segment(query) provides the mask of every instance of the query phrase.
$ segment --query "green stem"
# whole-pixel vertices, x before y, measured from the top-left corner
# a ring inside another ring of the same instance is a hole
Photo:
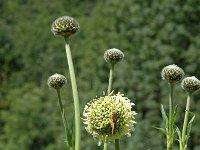
[[[172,148],[173,142],[173,125],[172,121],[173,109],[173,86],[174,88],[173,83],[169,83],[169,91],[170,89],[169,96],[169,126],[168,124],[169,128],[169,137],[167,138],[168,142],[167,140],[168,145],[167,143],[168,146],[168,149],[170,150]]]
[[[185,113],[184,122],[182,132],[182,140],[181,138],[182,142],[183,146],[182,145],[183,149],[185,149],[184,146],[185,148],[186,140],[186,136],[185,138],[186,134],[186,131],[188,123],[188,117],[190,109],[190,105],[191,93],[188,93],[187,101]]]
[[[75,74],[73,64],[70,48],[69,43],[69,38],[67,37],[65,37],[65,46],[66,52],[68,63],[69,70],[71,81],[73,95],[74,101],[75,118],[75,150],[80,150],[80,116],[79,103],[77,87],[76,82]]]
[[[109,82],[107,93],[109,95],[111,91],[112,86],[113,76],[114,64],[111,64],[110,69]],[[104,150],[107,150],[107,143],[104,143]]]
[[[115,150],[120,150],[120,148],[119,139],[115,139]]]
[[[102,150],[107,150],[107,143],[104,143],[104,149]]]
[[[60,90],[59,89],[55,91],[57,91],[57,93],[59,102],[59,106],[62,118],[63,124],[65,129],[66,139],[67,146],[69,150],[72,150],[72,144],[70,140],[69,129],[68,131],[68,126],[65,114],[63,107],[62,100],[61,99]]]
[[[108,96],[110,94],[112,87],[113,76],[114,64],[111,64],[110,69],[109,83],[107,93],[108,91]]]
[[[172,147],[168,147],[167,150],[172,150]]]

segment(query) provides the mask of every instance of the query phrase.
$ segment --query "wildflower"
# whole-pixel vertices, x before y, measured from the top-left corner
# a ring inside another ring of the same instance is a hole
[[[133,131],[135,122],[135,118],[136,112],[131,110],[134,103],[131,103],[129,99],[122,94],[119,93],[115,95],[110,95],[94,99],[89,103],[85,105],[84,111],[83,114],[84,118],[84,122],[87,126],[85,127],[86,131],[93,135],[93,137],[99,141],[100,142],[109,142],[119,138],[124,135],[130,136],[131,135],[131,131]]]
[[[184,76],[184,72],[183,69],[182,69],[176,65],[174,64],[170,65],[169,65],[163,68],[161,72],[162,79],[165,80],[169,81],[171,83],[176,83],[180,81],[183,77]]]
[[[47,82],[50,88],[51,87],[55,89],[60,89],[67,81],[65,77],[66,76],[60,75],[62,74],[55,73],[55,74],[51,76],[48,78],[48,82]]]
[[[114,48],[110,49],[109,48],[106,52],[105,50],[104,57],[105,61],[111,64],[115,64],[120,61],[123,60],[124,56],[123,52],[121,50]]]
[[[190,77],[187,77],[183,79],[181,84],[182,88],[188,92],[194,92],[198,90],[199,88],[200,90],[200,80],[199,80],[194,76]]]
[[[71,35],[76,33],[79,29],[80,28],[79,24],[74,18],[67,16],[63,16],[58,18],[53,22],[51,29],[51,31],[52,31],[54,35],[67,36],[67,37],[71,36]]]

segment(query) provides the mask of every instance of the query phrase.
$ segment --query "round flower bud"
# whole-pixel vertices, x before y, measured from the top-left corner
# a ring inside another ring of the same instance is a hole
[[[188,92],[192,93],[193,92],[198,90],[199,88],[200,90],[200,80],[199,80],[194,76],[190,77],[188,77],[183,79],[181,84],[182,88]]]
[[[105,51],[104,56],[105,61],[111,64],[115,64],[120,61],[123,60],[124,56],[123,52],[121,50],[114,48],[110,49],[109,49]]]
[[[129,132],[133,131],[135,122],[135,117],[136,113],[135,111],[131,111],[133,103],[131,103],[129,99],[122,94],[118,93],[119,94],[106,96],[94,99],[89,103],[85,105],[84,111],[83,114],[84,118],[84,122],[87,126],[85,127],[86,131],[93,135],[93,136],[98,142],[109,142],[119,138],[123,135],[131,136],[130,135],[132,134]]]
[[[55,73],[55,74],[51,76],[48,78],[48,82],[47,82],[50,88],[51,87],[55,89],[60,89],[67,81],[65,77],[66,76],[60,75],[62,74]]]
[[[73,18],[68,16],[64,16],[57,18],[53,23],[51,28],[51,32],[52,31],[54,35],[67,36],[69,37],[70,36],[73,34],[74,34],[78,31],[80,27],[78,22]]]
[[[174,83],[178,82],[183,78],[184,74],[184,73],[183,69],[182,69],[176,65],[172,64],[173,65],[169,65],[163,68],[161,72],[162,79],[169,81],[170,83]]]

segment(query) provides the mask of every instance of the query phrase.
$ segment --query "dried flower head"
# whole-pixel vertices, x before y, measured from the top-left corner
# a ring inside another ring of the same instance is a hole
[[[129,136],[132,134],[129,132],[133,131],[135,122],[135,117],[136,113],[135,111],[131,111],[133,103],[131,103],[129,99],[122,94],[118,93],[119,94],[101,97],[93,100],[85,106],[83,114],[84,118],[84,122],[87,126],[85,128],[89,133],[93,135],[93,137],[99,141],[100,142],[109,142],[119,138],[123,135],[127,135]]]
[[[161,72],[162,79],[166,80],[171,83],[176,83],[180,81],[183,77],[184,76],[184,72],[183,69],[182,69],[176,65],[172,64],[173,65],[169,65],[163,68]]]
[[[194,76],[190,77],[187,77],[183,79],[181,84],[182,88],[188,92],[192,92],[191,93],[196,91],[200,89],[200,80],[199,80]]]
[[[51,87],[55,89],[60,89],[67,81],[65,77],[66,76],[60,75],[62,74],[55,73],[55,74],[51,76],[48,78],[48,82],[47,82],[50,88]]]
[[[110,49],[109,49],[105,51],[104,56],[105,61],[111,64],[115,64],[120,61],[123,60],[124,56],[123,52],[121,50],[114,48]]]
[[[79,24],[74,18],[67,16],[63,16],[58,18],[53,22],[51,29],[51,31],[52,31],[54,35],[67,36],[67,37],[71,36],[71,35],[76,33],[79,29],[80,28]]]

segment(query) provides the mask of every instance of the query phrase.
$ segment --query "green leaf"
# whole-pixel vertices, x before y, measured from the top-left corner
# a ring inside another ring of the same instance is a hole
[[[178,109],[178,105],[176,105],[176,106],[173,113],[172,118],[172,124],[173,126],[175,122]]]
[[[176,126],[175,125],[175,129],[178,135],[179,141],[180,143],[181,141],[181,133],[180,129]]]
[[[189,122],[187,127],[186,140],[185,138],[186,142],[185,142],[187,146],[188,142],[189,139],[192,126],[192,124],[195,118],[195,115],[193,115],[193,116]]]
[[[64,125],[66,132],[66,138],[67,136],[66,141],[68,149],[72,149],[72,133],[70,133],[70,128],[69,128],[65,114],[65,112],[63,109],[62,117]]]
[[[161,111],[163,119],[165,122],[166,133],[167,131],[168,133],[168,118],[165,112],[163,105],[161,103]]]
[[[155,126],[152,127],[158,130],[165,135],[166,135],[166,133],[165,129],[157,127],[153,127]]]

